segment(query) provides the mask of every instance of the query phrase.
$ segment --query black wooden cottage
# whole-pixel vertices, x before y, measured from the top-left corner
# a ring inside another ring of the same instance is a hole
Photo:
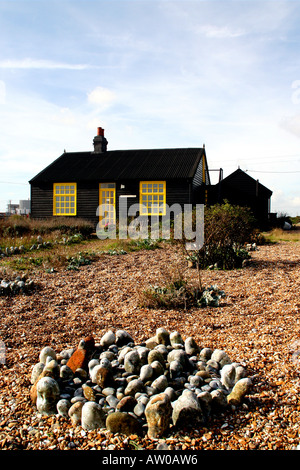
[[[220,203],[220,204],[227,200],[230,204],[249,207],[261,228],[266,228],[268,224],[268,220],[270,212],[270,204],[272,191],[263,185],[257,180],[253,178],[245,172],[240,169],[238,169],[225,178],[220,180],[217,185],[211,185],[209,188],[207,200],[209,205]]]
[[[29,181],[31,188],[31,218],[70,217],[76,217],[86,219],[96,224],[99,222],[98,206],[104,206],[106,213],[105,221],[115,222],[119,212],[119,204],[122,197],[126,197],[128,205],[140,204],[140,215],[163,215],[166,205],[171,206],[175,203],[182,205],[204,202],[204,193],[203,188],[210,185],[210,181],[205,148],[144,149],[138,150],[107,150],[107,141],[104,135],[104,130],[100,127],[93,141],[94,151],[78,152],[65,152],[48,166]]]

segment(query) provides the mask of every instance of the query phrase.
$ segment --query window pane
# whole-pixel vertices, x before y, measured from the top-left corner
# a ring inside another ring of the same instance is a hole
[[[144,206],[140,208],[141,213],[150,215],[153,214],[164,214],[165,210],[165,193],[166,187],[164,182],[155,181],[153,182],[141,182],[140,187],[140,203],[147,207],[147,211]]]
[[[100,183],[100,189],[113,188],[115,188],[115,183]]]
[[[76,209],[75,205],[76,199],[76,184],[54,184],[54,202],[55,206],[53,212],[57,215],[71,215],[69,214],[76,215]],[[70,194],[74,194],[71,197]]]

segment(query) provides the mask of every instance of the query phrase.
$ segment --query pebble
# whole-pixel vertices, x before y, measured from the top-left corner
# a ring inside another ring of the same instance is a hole
[[[56,407],[59,414],[60,415],[66,418],[68,417],[68,413],[71,406],[72,406],[70,401],[66,399],[60,399],[57,403]]]
[[[158,393],[162,392],[166,389],[168,385],[168,381],[165,375],[161,375],[153,381],[151,386],[155,389],[156,393]]]
[[[25,275],[21,276],[23,277],[18,276],[14,279],[10,280],[6,279],[0,279],[0,296],[13,296],[32,292],[36,284],[31,279],[27,279]],[[14,250],[18,250],[14,252],[19,252],[19,248],[15,247]],[[0,248],[0,256],[4,255]],[[9,252],[5,254],[9,254]]]
[[[81,425],[83,429],[88,430],[92,430],[106,426],[105,425],[106,415],[103,409],[100,405],[96,403],[91,401],[87,401],[87,402],[83,404],[81,414]]]
[[[115,409],[117,406],[120,400],[116,397],[113,395],[108,395],[106,398],[107,403],[112,407]]]
[[[129,372],[133,374],[139,373],[141,365],[140,364],[140,357],[137,351],[138,350],[131,350],[125,355],[124,360],[124,367],[126,372]]]
[[[56,360],[56,353],[52,347],[46,346],[41,351],[39,355],[39,359],[40,363],[46,364],[47,358],[49,357],[55,360]]]
[[[119,347],[121,347],[128,344],[129,343],[134,342],[133,338],[131,336],[127,331],[123,330],[117,330],[115,334],[116,340],[116,345]]]
[[[145,413],[147,421],[148,429],[148,437],[155,439],[160,438],[169,428],[171,419],[172,411],[172,406],[168,395],[164,393],[160,393],[153,396],[149,401],[145,409]]]
[[[198,427],[202,425],[204,421],[202,408],[198,399],[196,395],[193,391],[188,390],[184,390],[182,394],[174,403],[173,408],[173,412],[172,416],[173,424],[182,427]]]
[[[56,405],[59,398],[59,387],[57,382],[51,377],[42,377],[37,383],[37,396],[36,405],[37,409],[41,414],[46,415],[50,415],[56,412]]]
[[[151,364],[146,364],[142,366],[140,370],[140,378],[143,382],[148,381],[151,379],[154,373],[154,369],[152,368]]]
[[[31,382],[39,384],[37,390],[43,389],[42,384],[48,382],[56,383],[54,395],[49,394],[47,414],[56,414],[70,420],[73,426],[81,425],[85,431],[101,428],[107,429],[114,433],[139,434],[146,432],[150,440],[163,436],[172,425],[180,428],[188,425],[196,428],[203,425],[211,415],[241,403],[250,388],[245,369],[238,363],[231,362],[225,351],[199,347],[191,336],[184,341],[178,332],[169,332],[164,328],[159,328],[155,336],[142,344],[135,344],[132,337],[123,330],[118,330],[115,334],[111,329],[102,336],[97,346],[92,338],[79,343],[78,347],[67,354],[62,351],[57,353],[50,347],[43,348],[39,357],[39,362],[32,367]],[[89,350],[93,357],[87,361],[85,356],[81,366],[75,370],[66,365],[76,352]],[[50,377],[37,380],[43,368],[50,368],[52,376],[56,373],[57,381]],[[41,409],[40,395],[36,405]],[[94,346],[87,349],[87,344]]]
[[[105,333],[102,337],[100,341],[100,345],[105,347],[109,347],[111,345],[115,343],[116,339],[116,337],[113,331],[109,330],[109,331]]]
[[[183,346],[184,344],[184,342],[182,338],[180,333],[176,331],[172,332],[171,331],[169,338],[170,338],[170,342],[172,346],[177,345],[179,344]]]
[[[137,404],[133,409],[134,414],[138,417],[142,417],[144,415],[145,411],[146,405],[140,402],[141,403],[137,403]]]
[[[133,434],[142,435],[142,427],[140,421],[135,417],[128,413],[117,411],[109,414],[106,419],[106,428],[113,433],[121,433],[129,436]]]

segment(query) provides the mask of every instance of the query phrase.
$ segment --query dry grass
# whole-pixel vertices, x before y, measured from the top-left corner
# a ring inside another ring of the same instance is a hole
[[[85,220],[77,218],[59,217],[53,217],[49,219],[31,219],[23,216],[13,215],[0,221],[0,238],[15,237],[34,236],[47,234],[48,235],[57,232],[64,234],[81,233],[86,236],[91,234],[94,230],[93,224]]]
[[[276,228],[269,232],[265,232],[262,234],[267,242],[272,243],[283,242],[281,241],[287,242],[291,241],[292,242],[299,242],[300,240],[300,225],[295,225],[293,229],[288,231],[278,228]]]

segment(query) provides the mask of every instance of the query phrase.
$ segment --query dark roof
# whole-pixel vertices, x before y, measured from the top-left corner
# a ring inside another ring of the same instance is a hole
[[[175,149],[153,149],[131,150],[121,150],[107,151],[102,153],[84,152],[64,153],[38,174],[30,180],[30,183],[40,182],[87,181],[110,181],[137,179],[151,180],[188,178],[193,178],[199,164],[199,162],[202,166],[202,157],[205,153],[203,148],[179,148]]]
[[[257,183],[258,185],[258,190],[260,195],[264,195],[269,198],[272,194],[272,191],[253,178],[245,172],[240,169],[238,169],[232,173],[218,183],[217,186],[220,185],[225,186],[229,185],[232,189],[236,189],[245,193],[255,195],[256,193]]]

